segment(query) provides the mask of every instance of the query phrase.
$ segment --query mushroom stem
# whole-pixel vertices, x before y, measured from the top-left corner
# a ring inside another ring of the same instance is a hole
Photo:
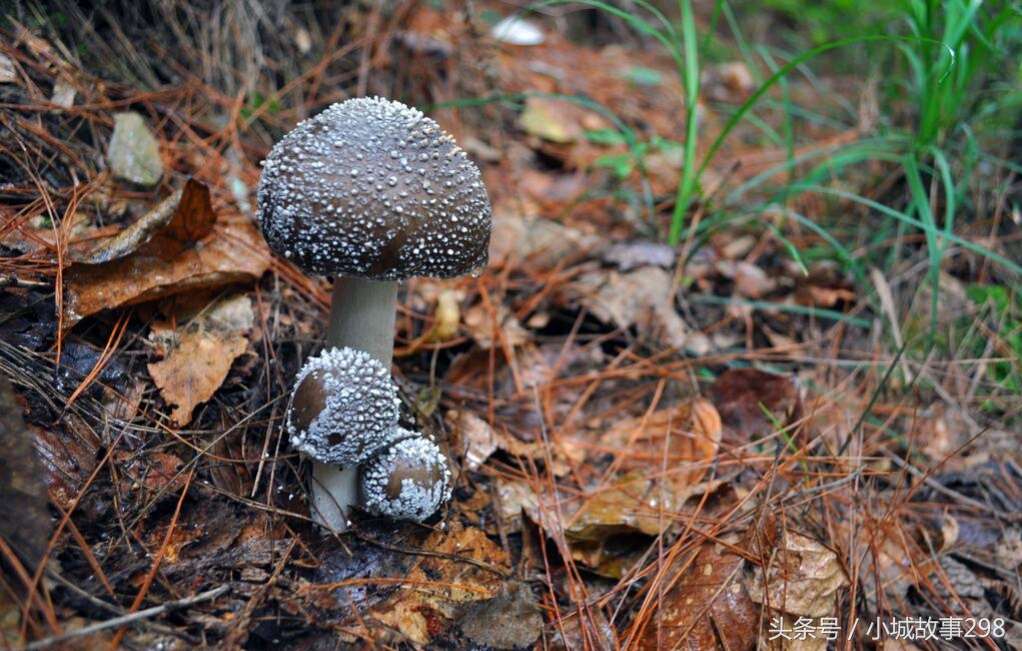
[[[339,276],[335,279],[330,319],[326,341],[328,347],[348,347],[366,352],[389,369],[392,363],[394,331],[398,285],[397,281],[377,281],[347,276]],[[348,527],[347,511],[358,502],[358,465],[342,469],[334,465],[313,461],[313,518],[315,522],[335,532],[342,532]]]
[[[313,460],[313,495],[312,516],[314,521],[336,533],[342,532],[349,526],[346,511],[358,500],[358,466],[343,468]]]
[[[345,276],[335,278],[330,319],[326,342],[327,346],[346,347],[364,351],[382,363],[386,369],[390,369],[393,355],[393,345],[398,283],[394,281],[377,281]]]

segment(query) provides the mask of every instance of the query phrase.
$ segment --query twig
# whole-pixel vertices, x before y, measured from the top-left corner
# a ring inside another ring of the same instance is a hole
[[[188,607],[201,602],[215,599],[229,590],[231,586],[223,585],[214,589],[189,597],[184,598],[94,624],[57,636],[42,639],[25,646],[23,651],[39,651],[69,640],[87,636],[103,630],[125,626],[134,622],[161,614],[168,611]]]

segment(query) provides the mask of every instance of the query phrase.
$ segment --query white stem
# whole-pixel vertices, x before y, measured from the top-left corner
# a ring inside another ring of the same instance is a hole
[[[398,283],[393,281],[377,281],[348,277],[337,277],[334,286],[330,319],[326,341],[327,346],[347,347],[364,351],[379,361],[389,370],[392,360]]]
[[[349,526],[346,511],[358,500],[357,466],[342,469],[336,466],[313,461],[312,516],[316,523],[336,533],[342,532]]]
[[[398,283],[341,276],[335,279],[330,319],[326,341],[326,346],[347,347],[364,351],[379,361],[389,370],[392,360]],[[348,525],[347,512],[358,500],[357,465],[344,469],[314,461],[312,494],[313,498],[312,518],[316,523],[336,533],[343,532]]]

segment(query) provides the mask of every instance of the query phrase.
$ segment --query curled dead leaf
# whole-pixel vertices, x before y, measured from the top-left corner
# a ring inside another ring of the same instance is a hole
[[[95,251],[92,255],[99,263],[71,265],[66,273],[64,328],[69,328],[85,317],[106,309],[144,302],[184,292],[255,280],[269,267],[270,255],[265,243],[255,226],[246,218],[217,223],[209,205],[208,188],[192,181],[183,191],[170,220],[145,243],[138,245],[150,232],[161,226],[171,204],[166,204],[140,226],[131,228],[129,235]]]
[[[124,257],[132,253],[141,245],[149,241],[158,231],[166,241],[162,244],[168,255],[172,256],[210,233],[216,221],[216,216],[213,210],[208,189],[199,182],[190,179],[186,185],[166,198],[139,219],[113,237],[99,241],[97,245],[86,251],[78,252],[74,261],[85,264],[100,264]]]

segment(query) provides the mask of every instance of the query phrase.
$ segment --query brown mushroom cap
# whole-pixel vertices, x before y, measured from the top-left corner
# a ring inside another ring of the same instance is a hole
[[[483,267],[487,261],[491,224],[490,204],[477,167],[435,121],[400,103],[380,98],[358,98],[335,104],[311,119],[305,120],[276,144],[264,162],[258,193],[258,213],[265,238],[273,250],[308,272],[365,277],[374,280],[402,280],[412,276],[457,277]]]
[[[398,438],[397,426],[399,402],[396,389],[386,368],[366,353],[349,348],[330,348],[309,359],[298,375],[287,419],[291,445],[308,456],[325,463],[346,467],[358,464]]]
[[[360,494],[363,507],[369,512],[399,519],[423,521],[435,512],[451,496],[451,474],[447,459],[433,441],[415,433],[403,430],[403,434],[411,438],[403,438],[360,467]]]

